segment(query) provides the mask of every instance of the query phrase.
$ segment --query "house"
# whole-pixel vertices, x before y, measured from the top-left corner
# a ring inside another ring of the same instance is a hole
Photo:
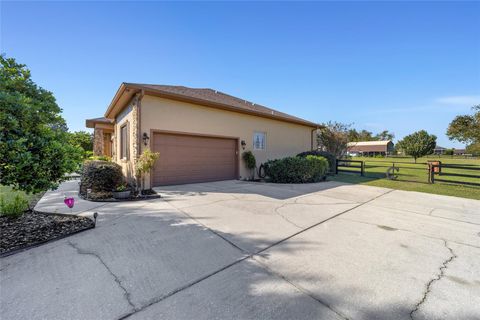
[[[445,153],[447,149],[443,147],[436,145],[434,149],[433,154],[437,155],[441,155],[445,154]]]
[[[394,150],[394,144],[390,139],[385,141],[371,141],[349,142],[347,145],[347,153],[351,155],[373,156],[378,155],[383,155],[392,154]]]
[[[146,187],[165,185],[248,178],[252,174],[244,165],[241,154],[250,149],[256,157],[257,167],[265,161],[294,155],[304,151],[316,149],[316,135],[317,124],[211,89],[201,89],[176,86],[122,83],[102,118],[90,119],[86,121],[87,127],[94,129],[94,154],[111,156],[113,161],[121,165],[125,175],[130,181],[135,179],[135,165],[140,154],[147,148],[160,153],[160,157],[151,173],[146,178]]]
[[[453,154],[456,155],[465,155],[466,153],[466,149],[453,149]]]

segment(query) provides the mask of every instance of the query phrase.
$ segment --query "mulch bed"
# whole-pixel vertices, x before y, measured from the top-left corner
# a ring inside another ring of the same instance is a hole
[[[88,199],[84,194],[79,193],[78,196],[84,200],[95,202],[114,202],[133,201],[137,201],[154,199],[161,198],[161,195],[156,193],[154,190],[150,189],[151,190],[145,190],[140,194],[133,194],[128,198],[123,199],[119,199],[113,198],[111,192],[95,192],[89,193]]]
[[[29,247],[38,245],[45,242],[65,237],[65,236],[95,227],[94,221],[89,218],[77,216],[41,213],[32,211],[28,211],[21,216],[17,218],[5,216],[0,216],[0,256],[5,256]]]

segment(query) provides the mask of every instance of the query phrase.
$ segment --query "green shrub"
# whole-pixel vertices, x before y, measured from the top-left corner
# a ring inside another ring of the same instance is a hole
[[[83,167],[80,185],[80,194],[83,196],[87,196],[87,189],[91,189],[92,195],[88,195],[89,197],[102,198],[110,198],[112,191],[124,181],[121,166],[112,162],[95,160],[93,161],[85,161]]]
[[[329,167],[328,161],[323,157],[308,155],[304,157],[289,157],[281,159],[267,161],[264,165],[266,175],[270,178],[271,182],[278,183],[301,183],[318,182],[324,179]]]
[[[242,155],[242,157],[245,162],[246,167],[251,170],[255,168],[256,166],[256,161],[255,157],[251,151],[245,151]]]
[[[250,170],[251,171],[251,175],[250,179],[254,180],[255,172],[254,170],[256,166],[256,161],[255,157],[251,151],[245,151],[244,153],[243,151],[242,157],[245,163],[246,168]]]
[[[140,178],[142,191],[143,191],[145,183],[144,182],[145,175],[151,171],[154,167],[154,166],[160,155],[158,152],[153,152],[149,149],[147,147],[142,153],[137,162],[136,167],[136,175]]]
[[[0,197],[0,214],[2,215],[14,217],[18,217],[22,215],[29,208],[28,203],[28,201],[22,196],[18,194],[10,201],[5,201],[4,196]]]
[[[335,171],[336,163],[336,159],[335,155],[329,152],[316,150],[317,151],[310,151],[302,152],[296,156],[305,157],[309,155],[318,156],[325,158],[326,158],[329,164],[329,171],[326,172],[329,172],[334,173]]]

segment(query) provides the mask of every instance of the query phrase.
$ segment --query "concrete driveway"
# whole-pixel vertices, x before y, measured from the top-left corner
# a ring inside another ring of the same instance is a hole
[[[225,181],[159,188],[163,198],[142,202],[111,203],[97,208],[99,218],[96,228],[52,243],[1,259],[0,283],[1,319],[361,319],[480,319],[480,201],[332,182],[300,185],[280,185]]]

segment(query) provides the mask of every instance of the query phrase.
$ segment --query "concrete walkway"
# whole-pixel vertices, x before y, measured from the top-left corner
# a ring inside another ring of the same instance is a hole
[[[110,203],[94,210],[100,212],[96,228],[61,240],[1,259],[0,274],[1,319],[326,319],[480,319],[480,201],[332,182],[300,185],[280,185],[225,181],[159,188],[163,198],[139,202]]]
[[[79,186],[79,180],[70,180],[61,184],[57,190],[47,191],[45,194],[36,205],[34,209],[41,212],[81,215],[91,215],[96,209],[106,205],[108,203],[100,202],[93,202],[84,200],[78,196]],[[66,206],[64,202],[64,197],[74,197],[74,207],[71,209]]]

